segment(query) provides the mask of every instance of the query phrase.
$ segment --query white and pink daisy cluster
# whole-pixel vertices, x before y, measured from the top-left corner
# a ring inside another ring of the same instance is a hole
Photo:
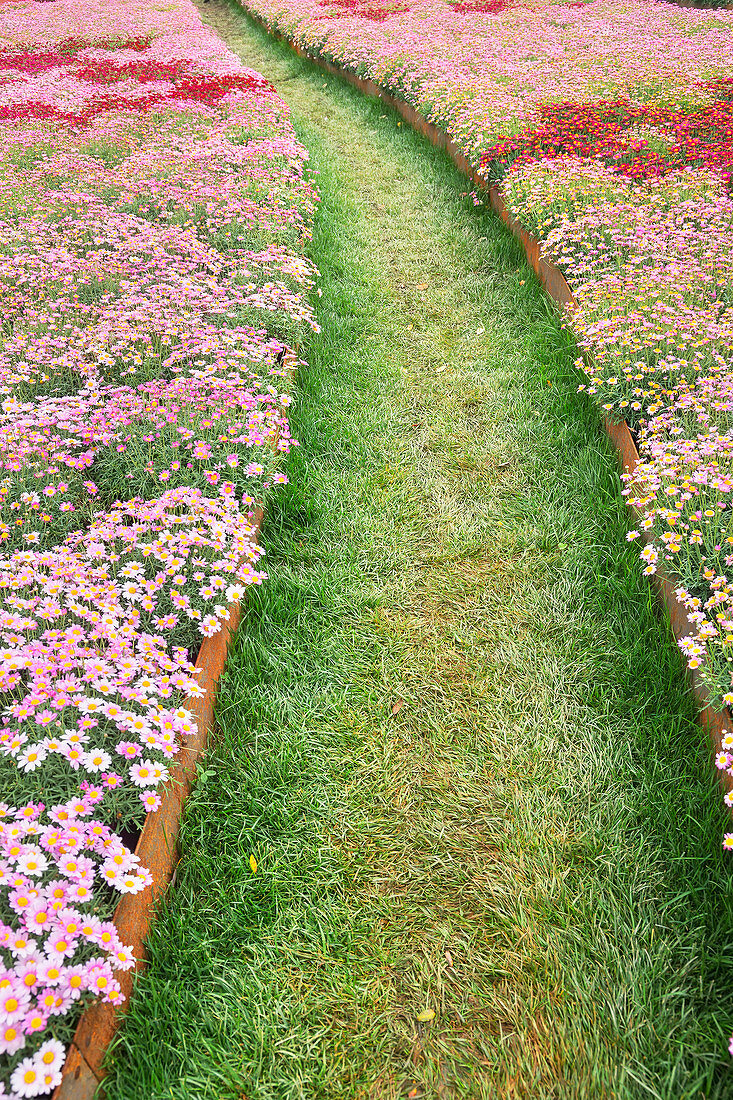
[[[113,923],[96,915],[100,895],[112,890],[134,894],[151,882],[149,874],[109,827],[92,816],[96,800],[84,795],[46,811],[43,804],[29,803],[17,809],[0,804],[0,903],[7,918],[0,920],[0,1052],[7,1057],[16,1056],[9,1080],[10,1094],[23,1097],[41,1095],[59,1084],[65,1053],[63,1045],[48,1035],[49,1025],[74,1007],[99,997],[116,1004],[123,995],[114,972],[134,966],[132,950],[121,942]]]
[[[256,385],[241,371],[225,376],[202,371],[198,375],[141,383],[137,387],[101,385],[61,397],[44,397],[34,401],[6,400],[0,418],[0,547],[55,545],[62,535],[90,524],[100,494],[146,490],[150,495],[175,486],[200,487],[232,499],[246,485],[247,506],[273,483],[285,480],[277,468],[278,458],[292,446],[287,417],[290,396],[273,385]]]
[[[0,752],[23,772],[58,774],[60,769],[83,776],[101,793],[131,783],[138,787],[146,811],[157,808],[156,787],[168,779],[168,764],[179,750],[179,740],[196,729],[184,699],[201,693],[187,647],[173,645],[179,623],[193,625],[200,636],[211,637],[229,616],[228,604],[266,576],[253,568],[259,557],[250,521],[231,497],[206,498],[199,490],[180,487],[150,502],[137,498],[116,507],[51,551],[21,551],[0,561],[0,589],[4,594],[0,618],[0,682],[6,702],[0,727]]]
[[[190,701],[203,693],[194,664],[201,643],[221,629],[232,603],[262,580],[253,516],[272,488],[287,481],[280,464],[294,443],[287,423],[294,352],[305,330],[317,328],[308,296],[317,273],[305,256],[316,198],[287,108],[266,79],[242,65],[201,21],[190,0],[0,1],[0,293],[4,309],[0,344],[0,825],[0,1097],[45,1095],[57,1085],[75,1012],[94,997],[120,1001],[116,972],[135,963],[110,920],[118,894],[142,891],[151,878],[119,836],[156,811],[182,743],[196,729]]]

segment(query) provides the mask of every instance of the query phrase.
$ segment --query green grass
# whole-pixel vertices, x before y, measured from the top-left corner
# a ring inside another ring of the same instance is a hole
[[[323,195],[312,250],[322,274],[321,335],[311,340],[292,425],[301,446],[289,455],[290,483],[269,509],[263,536],[271,579],[252,597],[218,697],[219,734],[186,812],[178,877],[151,937],[151,960],[116,1046],[106,1089],[107,1100],[270,1100],[423,1097],[722,1098],[733,1094],[725,1043],[733,1025],[732,874],[719,849],[724,816],[679,660],[625,534],[627,526],[614,458],[571,365],[576,351],[501,225],[460,194],[469,188],[450,164],[385,110],[271,42],[233,8],[211,2],[201,10],[247,62],[276,80],[312,153]],[[428,1023],[415,1020],[426,1007],[437,1015]]]

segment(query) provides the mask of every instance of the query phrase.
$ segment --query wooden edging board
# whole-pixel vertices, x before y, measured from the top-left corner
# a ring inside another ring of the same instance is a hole
[[[541,256],[539,242],[508,212],[499,185],[488,185],[446,132],[428,120],[406,101],[392,95],[375,82],[334,64],[314,51],[308,51],[269,24],[247,6],[245,0],[237,1],[252,20],[299,55],[313,62],[324,70],[345,80],[368,96],[380,99],[392,108],[417,131],[438,147],[446,151],[456,165],[478,188],[487,193],[491,207],[501,218],[523,247],[527,260],[547,293],[561,309],[575,304],[575,299],[561,271]],[[733,730],[733,718],[729,711],[717,711],[710,705],[708,693],[699,670],[687,670],[692,690],[699,706],[700,722],[707,734],[714,754],[720,751],[722,734],[728,729]],[[690,629],[685,610],[676,598],[673,584],[663,568],[658,567],[658,571],[653,577],[653,584],[668,614],[672,631],[676,641],[689,634]],[[615,424],[604,417],[604,427],[616,451],[620,463],[625,472],[633,473],[639,460],[639,455],[627,425],[623,422]],[[726,792],[733,791],[733,778],[723,771],[718,771],[720,783]]]
[[[103,1062],[108,1047],[121,1022],[133,988],[133,975],[145,967],[145,941],[153,922],[156,903],[170,883],[178,861],[177,845],[184,802],[194,783],[198,761],[207,747],[214,725],[214,703],[217,685],[242,614],[241,603],[229,604],[229,618],[215,635],[204,639],[195,666],[200,672],[198,682],[205,692],[203,696],[188,701],[187,706],[196,720],[196,732],[182,742],[170,779],[162,793],[162,801],[159,809],[147,816],[135,850],[142,864],[150,870],[153,880],[152,884],[136,895],[123,895],[114,912],[113,920],[122,942],[132,947],[136,961],[135,968],[118,975],[125,1001],[119,1008],[105,1002],[95,1001],[86,1008],[78,1024],[63,1070],[62,1081],[53,1094],[53,1100],[91,1100],[97,1093],[104,1074]],[[257,510],[251,522],[254,542],[259,538],[263,511]]]

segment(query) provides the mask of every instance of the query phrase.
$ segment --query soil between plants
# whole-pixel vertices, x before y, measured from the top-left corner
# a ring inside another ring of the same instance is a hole
[[[288,487],[273,503],[262,536],[270,579],[252,598],[218,700],[219,739],[188,805],[179,878],[152,935],[150,970],[139,982],[106,1085],[109,1100],[407,1097],[726,1097],[733,1089],[725,1046],[733,1018],[732,889],[719,846],[724,817],[676,653],[625,535],[627,522],[613,455],[594,410],[576,390],[575,350],[502,225],[472,204],[460,175],[380,104],[367,101],[254,30],[236,8],[211,2],[200,10],[248,64],[266,72],[289,103],[318,170],[323,198],[312,252],[323,273],[320,324],[300,377]]]

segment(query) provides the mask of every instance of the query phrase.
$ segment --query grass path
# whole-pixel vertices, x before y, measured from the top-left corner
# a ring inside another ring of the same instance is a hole
[[[268,73],[290,104],[317,168],[323,197],[312,252],[322,271],[321,333],[310,346],[292,427],[302,446],[290,455],[290,483],[267,516],[264,536],[271,579],[252,599],[219,699],[220,740],[189,803],[178,881],[153,935],[151,968],[141,981],[113,1060],[108,1100],[239,1100],[544,1097],[725,1097],[733,1094],[724,1046],[733,1022],[732,881],[719,849],[723,818],[676,656],[629,545],[614,460],[572,369],[573,348],[503,228],[460,195],[467,187],[451,165],[386,111],[277,46],[221,0],[201,10],[246,62]]]

